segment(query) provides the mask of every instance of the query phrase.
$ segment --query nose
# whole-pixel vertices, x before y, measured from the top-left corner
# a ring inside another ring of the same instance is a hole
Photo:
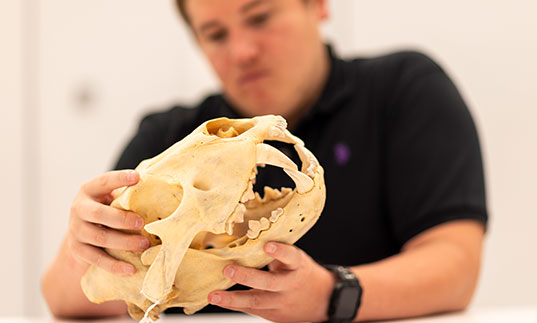
[[[256,41],[254,37],[247,32],[243,32],[237,31],[231,36],[230,49],[233,60],[236,63],[240,66],[246,66],[250,65],[255,61],[258,56],[260,52],[259,44]]]

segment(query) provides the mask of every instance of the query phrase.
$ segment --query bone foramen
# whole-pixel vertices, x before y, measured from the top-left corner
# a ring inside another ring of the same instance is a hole
[[[234,283],[223,276],[222,271],[225,266],[232,263],[250,267],[263,267],[272,260],[262,250],[268,240],[292,244],[310,229],[320,216],[325,200],[323,170],[314,156],[304,146],[303,142],[286,130],[286,122],[282,117],[269,115],[247,119],[213,119],[202,124],[189,135],[156,157],[141,162],[136,169],[140,174],[140,181],[135,185],[122,190],[111,206],[137,213],[144,218],[146,225],[140,232],[151,240],[151,247],[143,252],[105,250],[112,256],[131,263],[136,267],[136,273],[129,277],[119,277],[91,265],[81,281],[83,290],[89,300],[96,303],[120,299],[128,304],[129,315],[137,319],[157,319],[160,312],[169,307],[183,307],[186,314],[192,314],[207,305],[207,294],[213,290],[230,288]],[[296,188],[276,189],[265,187],[263,197],[253,190],[258,167],[266,165],[281,167],[294,181]],[[264,143],[265,140],[277,140],[294,145],[302,164],[301,169],[279,150]]]

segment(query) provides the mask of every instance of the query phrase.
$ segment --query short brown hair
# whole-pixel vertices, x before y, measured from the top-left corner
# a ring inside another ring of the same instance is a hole
[[[175,2],[181,16],[186,23],[190,25],[190,21],[185,8],[186,0],[176,0]]]
[[[176,6],[177,7],[180,14],[184,21],[189,25],[190,25],[190,20],[186,11],[185,4],[186,6],[186,0],[175,0]],[[310,1],[308,0],[303,0],[303,2],[307,3]]]

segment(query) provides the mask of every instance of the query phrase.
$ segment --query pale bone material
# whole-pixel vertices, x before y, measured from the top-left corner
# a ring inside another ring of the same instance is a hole
[[[219,118],[205,122],[185,138],[154,158],[143,161],[136,169],[141,177],[136,185],[123,189],[111,205],[121,209],[134,211],[143,217],[146,224],[143,230],[137,231],[150,239],[151,247],[143,252],[106,250],[111,256],[134,264],[137,273],[129,277],[117,276],[94,266],[90,267],[81,280],[82,289],[90,301],[99,303],[110,300],[124,300],[128,305],[129,315],[139,320],[149,308],[148,316],[153,320],[168,307],[184,307],[185,313],[192,314],[208,304],[207,297],[210,291],[230,288],[234,283],[223,276],[223,268],[230,263],[259,268],[273,260],[263,252],[263,246],[268,240],[292,244],[310,229],[320,216],[325,200],[324,171],[312,153],[304,147],[303,142],[286,130],[286,120],[279,116],[268,115],[246,119]],[[296,188],[273,189],[265,186],[263,198],[252,190],[258,167],[266,164],[279,166],[294,180]],[[301,172],[291,160],[278,150],[264,143],[263,140],[276,140],[293,144],[302,162]]]

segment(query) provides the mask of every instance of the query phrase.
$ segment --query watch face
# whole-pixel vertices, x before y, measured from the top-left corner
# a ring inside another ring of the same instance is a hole
[[[347,318],[353,314],[355,310],[359,292],[358,289],[354,288],[347,287],[340,290],[339,298],[338,301],[338,305],[334,314],[335,317],[342,318]]]

